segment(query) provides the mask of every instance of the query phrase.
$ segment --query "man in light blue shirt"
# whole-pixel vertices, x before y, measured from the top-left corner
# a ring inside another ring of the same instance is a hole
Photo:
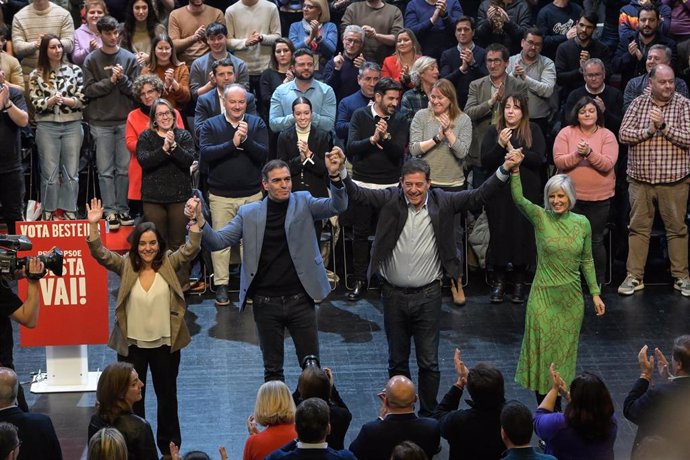
[[[278,86],[271,97],[269,124],[272,132],[279,132],[292,127],[295,123],[292,113],[292,102],[302,95],[311,101],[313,110],[311,126],[325,130],[330,131],[334,128],[336,112],[336,98],[333,89],[329,86],[314,79],[314,66],[313,53],[307,49],[298,49],[293,56],[292,72],[295,78],[291,81]]]

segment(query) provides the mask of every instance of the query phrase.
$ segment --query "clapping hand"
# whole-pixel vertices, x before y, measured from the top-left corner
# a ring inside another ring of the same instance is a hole
[[[302,140],[298,140],[297,144],[301,162],[305,162],[304,161],[312,156],[312,152],[309,149],[307,142],[306,142]]]
[[[171,460],[180,460],[181,458],[179,454],[179,447],[175,443],[171,441],[169,444],[169,447]]]
[[[309,22],[310,28],[310,36],[314,39],[317,37],[320,26],[320,24],[318,20],[312,20]]]
[[[454,354],[454,363],[457,376],[457,382],[454,384],[462,389],[466,384],[469,371],[462,360],[461,355],[460,349],[456,348]]]
[[[657,369],[660,376],[665,379],[669,379],[672,375],[670,371],[669,364],[668,360],[659,348],[655,348],[654,352],[656,357]]]
[[[164,81],[164,85],[167,90],[171,90],[173,86],[175,81],[174,76],[174,69],[170,68],[165,71]]]
[[[552,381],[552,388],[557,390],[558,394],[568,400],[569,400],[569,394],[566,382],[563,379],[560,374],[556,369],[554,363],[551,363],[549,369],[550,374]]]
[[[647,353],[648,349],[648,345],[644,345],[638,354],[638,362],[640,366],[641,373],[640,377],[651,381],[654,364],[654,357],[648,357]]]
[[[7,104],[9,99],[9,89],[8,85],[3,83],[4,84],[0,84],[0,105],[3,109]],[[0,75],[2,75],[2,72],[0,72]]]
[[[170,130],[165,133],[165,135],[163,147],[163,151],[168,155],[170,155],[172,148],[172,147],[175,142],[175,134],[173,130]]]
[[[136,55],[136,59],[138,63],[141,67],[145,67],[148,63],[149,59],[149,54],[148,54],[144,52],[137,52]]]
[[[98,43],[95,39],[91,39],[89,43],[90,50],[92,51],[99,48]]]
[[[642,60],[643,55],[638,46],[637,41],[633,40],[629,43],[628,48],[628,52],[638,60]]]
[[[253,414],[248,417],[247,422],[247,426],[250,437],[251,436],[259,433],[258,425]]]
[[[98,223],[102,217],[103,213],[103,209],[101,200],[93,197],[90,201],[90,205],[86,202],[87,218],[88,222],[92,224],[98,224]]]
[[[577,150],[576,148],[578,155],[579,155],[583,157],[587,156],[591,151],[591,147],[589,145],[584,139],[580,139],[580,140],[577,145]]]
[[[200,25],[202,26],[198,27],[193,36],[194,36],[195,41],[204,41],[206,38],[206,26],[204,25]]]
[[[248,131],[248,124],[243,119],[239,124],[234,136],[233,137],[233,144],[237,147],[246,140]]]
[[[510,128],[503,128],[499,134],[498,142],[500,146],[507,150],[508,147],[508,143],[509,143],[512,136],[512,129]]]
[[[524,69],[520,63],[521,62],[517,62],[515,66],[513,71],[513,75],[520,78],[524,80],[525,78],[525,74]]]

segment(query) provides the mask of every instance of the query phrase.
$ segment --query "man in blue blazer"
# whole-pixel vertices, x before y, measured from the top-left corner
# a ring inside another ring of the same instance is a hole
[[[195,216],[202,228],[202,246],[211,251],[224,249],[242,241],[243,247],[239,300],[240,308],[244,309],[247,298],[253,299],[253,310],[263,356],[265,380],[283,380],[284,336],[286,327],[292,336],[300,364],[307,355],[318,355],[319,347],[314,299],[323,299],[330,293],[330,287],[315,232],[314,221],[328,218],[346,210],[348,203],[347,194],[338,173],[344,158],[332,151],[326,154],[326,164],[331,180],[330,186],[331,198],[315,198],[307,192],[293,192],[289,166],[281,160],[271,160],[261,169],[262,184],[268,196],[260,201],[243,205],[234,219],[217,232],[205,223],[198,198],[192,198],[187,203],[185,211],[188,217]]]

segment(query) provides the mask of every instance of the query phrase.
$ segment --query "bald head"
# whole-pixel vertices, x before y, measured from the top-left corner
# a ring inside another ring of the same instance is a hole
[[[18,381],[16,373],[11,368],[0,367],[0,408],[2,408],[15,404],[18,388]]]
[[[406,410],[413,409],[414,405],[417,400],[417,396],[415,386],[411,380],[404,376],[394,376],[387,383],[385,390],[386,403],[389,409],[404,409]]]
[[[675,77],[673,69],[669,65],[663,64],[659,64],[651,70],[649,82],[652,97],[656,102],[664,104],[668,102],[672,99],[675,92]]]

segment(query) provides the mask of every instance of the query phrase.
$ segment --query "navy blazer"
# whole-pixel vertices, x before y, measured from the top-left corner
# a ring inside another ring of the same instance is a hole
[[[444,51],[441,56],[440,61],[440,78],[445,78],[455,85],[459,107],[463,110],[467,102],[469,87],[471,82],[489,74],[486,65],[486,53],[485,49],[475,44],[472,51],[474,56],[475,62],[469,69],[467,73],[463,74],[459,69],[461,65],[460,55],[456,45]]]
[[[19,454],[18,460],[62,460],[62,454],[60,444],[51,420],[47,415],[36,413],[26,413],[15,406],[0,411],[0,422],[8,422],[14,425],[18,428],[18,435],[22,443]]]
[[[325,449],[301,449],[297,447],[297,441],[291,441],[291,442],[267,456],[265,460],[352,460],[357,460],[355,456],[348,450],[335,450],[329,446]]]
[[[359,433],[348,449],[360,460],[382,460],[389,459],[395,446],[406,440],[412,441],[422,448],[430,459],[436,454],[440,445],[440,430],[438,421],[432,418],[420,417],[413,413],[389,414],[382,420],[378,419],[363,425]]]
[[[343,212],[348,208],[348,197],[345,187],[339,187],[330,183],[331,198],[315,198],[307,192],[293,192],[290,196],[285,222],[285,229],[289,251],[302,286],[312,299],[325,299],[330,292],[330,287],[315,231],[314,221],[325,219]],[[236,217],[219,231],[213,230],[210,225],[204,225],[202,232],[202,245],[206,250],[215,251],[233,246],[242,241],[243,247],[239,296],[240,310],[244,309],[248,290],[256,274],[262,249],[267,215],[267,197],[262,200],[241,206]]]

